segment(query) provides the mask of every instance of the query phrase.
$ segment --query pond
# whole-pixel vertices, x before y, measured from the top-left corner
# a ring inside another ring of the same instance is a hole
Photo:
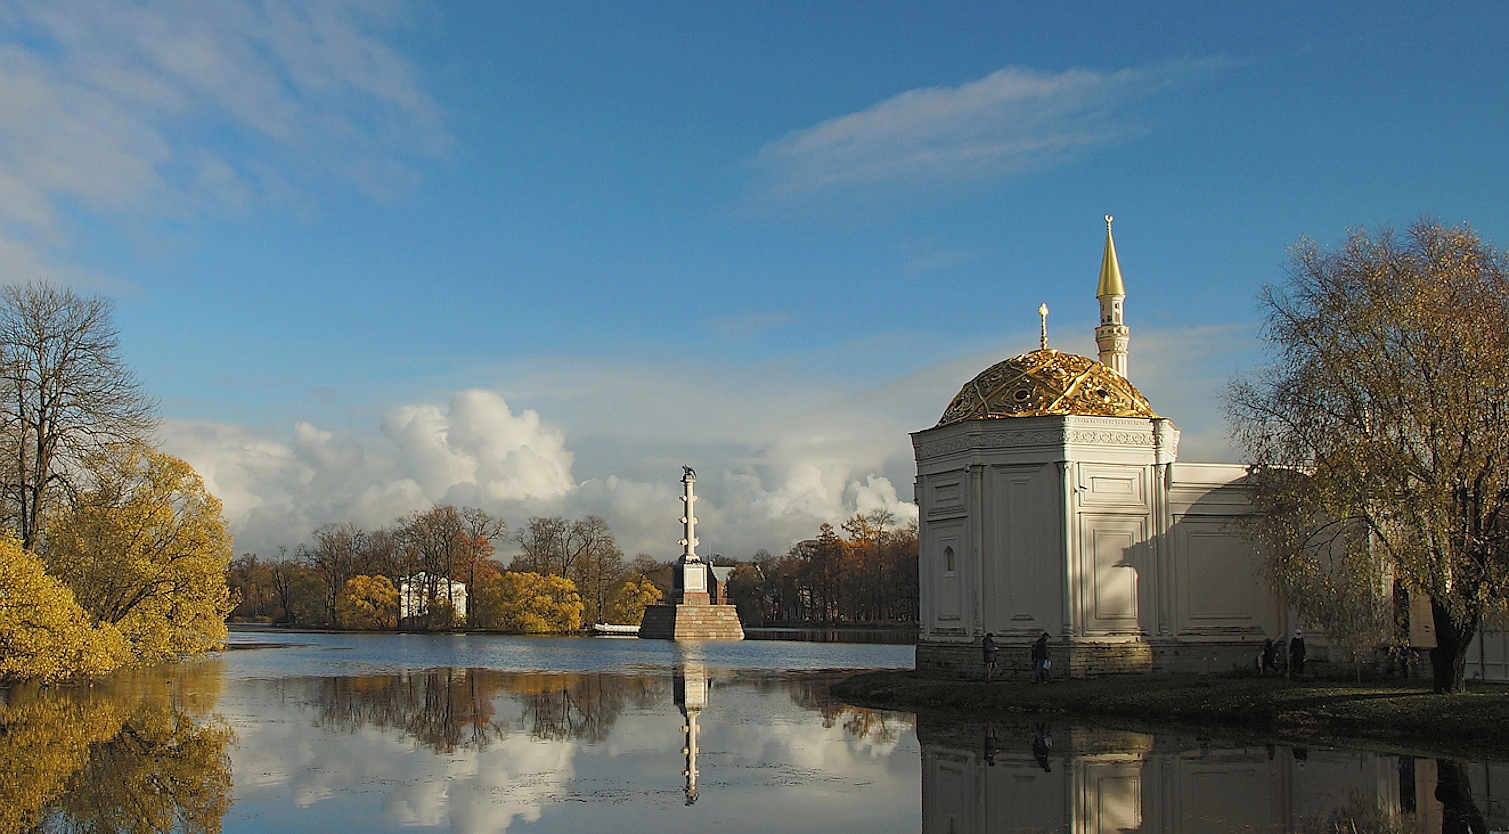
[[[391,831],[429,828],[459,831],[664,831],[927,832],[1482,831],[1505,828],[1509,768],[1349,750],[1225,743],[1193,734],[1147,734],[1039,719],[964,722],[844,706],[828,697],[828,687],[851,669],[910,667],[910,646],[778,641],[696,644],[618,639],[236,632],[230,650],[208,658],[123,674],[89,687],[5,691],[0,736],[0,830],[109,831]]]

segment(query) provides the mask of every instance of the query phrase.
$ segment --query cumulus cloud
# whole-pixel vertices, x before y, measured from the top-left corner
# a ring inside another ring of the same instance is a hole
[[[930,180],[999,175],[1050,166],[1086,151],[1146,133],[1148,126],[1125,112],[1127,104],[1148,93],[1209,71],[1218,62],[1207,60],[1106,72],[1076,69],[1051,74],[1020,67],[1005,67],[983,78],[954,87],[937,87],[909,90],[861,110],[793,132],[759,150],[753,164],[769,174],[773,192],[801,192],[902,180]]]
[[[326,522],[349,521],[373,528],[438,502],[484,507],[516,526],[532,515],[601,516],[608,520],[623,550],[672,559],[679,550],[680,464],[697,467],[701,552],[745,558],[762,548],[776,552],[858,512],[889,510],[900,523],[917,518],[910,487],[915,473],[908,433],[933,425],[958,388],[985,367],[1033,345],[1034,334],[1024,333],[991,348],[876,381],[825,378],[761,366],[742,368],[649,362],[548,359],[509,367],[510,400],[531,402],[537,409],[517,409],[496,391],[466,388],[444,402],[391,406],[375,426],[320,427],[302,420],[281,431],[196,421],[170,421],[163,434],[166,447],[195,466],[224,503],[239,550],[267,553],[305,541],[310,530]],[[1134,383],[1183,430],[1181,460],[1235,460],[1219,405],[1226,381],[1237,366],[1250,365],[1258,345],[1251,327],[1208,327],[1134,330],[1130,365]],[[1089,327],[1063,335],[1061,348],[1094,356]]]
[[[209,208],[242,211],[262,203],[301,206],[299,183],[334,178],[381,197],[405,186],[416,176],[404,159],[442,152],[450,141],[437,105],[420,89],[410,62],[382,41],[382,34],[403,22],[396,8],[382,2],[281,3],[271,2],[21,0],[0,17],[0,195],[0,271],[114,290],[110,277],[70,267],[55,255],[71,243],[70,211],[77,207],[125,227],[139,224],[143,217],[186,217]]]
[[[446,405],[404,405],[389,409],[377,431],[332,431],[299,421],[287,434],[203,421],[170,421],[163,431],[165,446],[197,467],[212,492],[221,497],[239,550],[269,553],[299,544],[319,524],[345,520],[373,528],[437,502],[484,507],[516,525],[531,515],[604,516],[625,550],[672,558],[679,533],[680,461],[698,465],[703,549],[743,557],[760,548],[779,550],[814,534],[819,524],[840,522],[857,511],[890,510],[900,523],[915,518],[915,507],[895,488],[910,466],[904,427],[889,421],[867,424],[856,416],[869,407],[832,394],[824,400],[825,415],[781,411],[780,401],[750,406],[743,418],[765,427],[741,435],[741,424],[697,425],[705,437],[669,454],[635,455],[662,445],[674,448],[674,427],[662,439],[650,423],[595,439],[593,449],[620,447],[606,462],[611,472],[579,478],[574,473],[577,458],[564,431],[527,409],[516,411],[496,392],[475,389],[458,392]],[[614,413],[621,419],[635,411],[628,403]],[[595,427],[588,421],[581,430],[591,436]],[[696,425],[694,410],[684,424]]]
[[[560,431],[542,423],[538,414],[526,409],[516,415],[497,393],[469,389],[456,394],[446,406],[404,406],[391,409],[382,422],[380,439],[322,430],[306,422],[296,423],[289,437],[270,436],[246,427],[198,421],[170,421],[163,432],[167,448],[195,465],[212,493],[220,497],[239,547],[270,552],[280,545],[293,547],[312,529],[326,522],[349,521],[371,527],[385,524],[404,514],[441,501],[497,507],[507,502],[544,501],[570,493],[575,487],[571,474],[573,458]]]

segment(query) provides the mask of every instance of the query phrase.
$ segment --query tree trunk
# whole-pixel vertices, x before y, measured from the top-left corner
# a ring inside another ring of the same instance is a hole
[[[1439,694],[1453,694],[1465,692],[1465,665],[1468,646],[1477,631],[1477,617],[1466,617],[1460,622],[1451,616],[1449,610],[1434,599],[1430,600],[1437,646],[1430,651],[1435,692]]]
[[[1461,761],[1438,759],[1438,778],[1435,797],[1442,804],[1442,834],[1471,834],[1489,830],[1481,812],[1473,801],[1466,765]]]

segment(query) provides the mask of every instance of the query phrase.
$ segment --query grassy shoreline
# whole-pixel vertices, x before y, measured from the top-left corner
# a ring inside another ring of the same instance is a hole
[[[1509,687],[1482,683],[1461,696],[1432,695],[1429,681],[1381,681],[1359,684],[1329,680],[1286,681],[1278,678],[1178,675],[1112,677],[1035,685],[1014,681],[993,682],[930,679],[910,670],[861,673],[834,685],[832,695],[859,706],[974,717],[1008,718],[1036,714],[1054,714],[1147,727],[1198,728],[1278,741],[1329,744],[1460,757],[1509,759]]]

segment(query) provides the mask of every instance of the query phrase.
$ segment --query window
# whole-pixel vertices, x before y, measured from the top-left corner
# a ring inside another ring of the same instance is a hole
[[[946,575],[953,575],[956,571],[956,558],[954,549],[950,546],[945,548],[944,553],[944,566]]]

